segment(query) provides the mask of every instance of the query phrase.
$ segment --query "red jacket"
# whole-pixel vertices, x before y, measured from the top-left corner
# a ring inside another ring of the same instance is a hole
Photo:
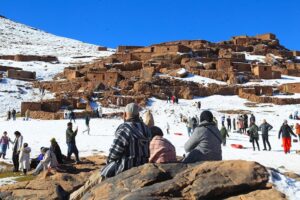
[[[164,163],[175,162],[176,160],[176,152],[175,148],[171,143],[171,142],[161,136],[156,136],[151,140],[150,145],[150,155],[149,162],[154,163]]]

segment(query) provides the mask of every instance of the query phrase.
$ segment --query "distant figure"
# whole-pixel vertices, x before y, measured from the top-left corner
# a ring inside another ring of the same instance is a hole
[[[149,147],[150,151],[150,155],[149,162],[152,163],[165,163],[176,162],[176,152],[175,148],[171,143],[170,141],[164,138],[163,139],[163,134],[162,130],[158,127],[154,126],[151,127],[152,139]]]
[[[192,132],[194,132],[194,131],[198,125],[198,122],[196,116],[192,118]]]
[[[119,96],[117,99],[117,106],[119,106],[120,108],[121,104],[121,98]]]
[[[248,116],[249,115],[245,114],[241,117],[244,119],[244,125],[243,123],[244,128],[243,129],[243,133],[246,133],[247,128],[248,130],[248,124],[249,126],[248,121]]]
[[[213,117],[213,122],[214,122],[216,127],[218,128],[218,122],[216,118],[217,117]]]
[[[168,122],[167,121],[166,128],[167,134],[170,134],[169,130],[170,132],[170,126]],[[300,135],[299,136],[300,138]]]
[[[63,155],[62,155],[60,147],[55,138],[52,138],[50,141],[51,145],[50,146],[50,150],[55,154],[57,161],[59,164],[63,164]]]
[[[279,140],[282,135],[282,142],[284,150],[284,152],[285,154],[290,153],[291,143],[291,135],[295,136],[296,137],[297,137],[293,132],[291,128],[288,124],[287,120],[284,120],[284,122],[279,131],[278,138]]]
[[[171,99],[170,96],[167,96],[167,103],[171,103]]]
[[[192,118],[189,117],[186,123],[187,130],[189,138],[192,134],[193,124],[193,122]]]
[[[24,143],[23,146],[20,151],[20,156],[19,160],[20,166],[20,170],[24,172],[23,173],[25,176],[30,169],[30,156],[31,148],[27,146],[29,145],[26,143]]]
[[[102,107],[100,105],[98,108],[98,112],[99,118],[102,118],[103,114]]]
[[[83,133],[87,132],[89,136],[90,134],[90,117],[88,114],[85,116],[85,120],[86,130],[83,131]]]
[[[231,131],[231,118],[229,115],[226,119],[227,123],[227,130],[230,131]]]
[[[236,131],[236,120],[237,119],[233,118],[233,123],[232,121],[233,126],[233,130]]]
[[[271,146],[269,140],[269,132],[273,127],[264,119],[262,124],[259,126],[259,130],[262,132],[262,136],[264,148],[263,150],[265,151],[267,150],[266,145],[267,144],[269,148],[269,151],[271,151]]]
[[[175,98],[174,94],[171,98],[172,102],[172,104],[175,104]]]
[[[74,111],[72,111],[74,110],[70,111],[69,118],[70,118],[70,122],[72,122],[72,119],[75,124],[76,122],[75,120],[76,118]]]
[[[225,126],[225,116],[224,114],[221,118],[221,125],[224,126]]]
[[[14,147],[13,145],[13,153],[12,158],[14,167],[13,171],[16,172],[20,171],[19,170],[19,157],[20,151],[23,146],[23,137],[19,131],[15,131],[14,136],[15,134],[15,139],[13,143]]]
[[[250,123],[255,123],[256,121],[254,114],[251,114],[250,119]]]
[[[201,101],[198,101],[197,103],[197,107],[200,111],[201,107]]]
[[[78,131],[78,127],[74,132],[72,128],[72,124],[70,121],[67,125],[66,136],[66,142],[68,147],[67,158],[69,161],[71,158],[71,156],[74,152],[77,164],[79,161],[80,163],[79,157],[79,153],[77,148],[75,139]]]
[[[299,140],[299,144],[300,142],[300,124],[298,123],[297,122],[295,126],[296,132],[297,136],[298,134]],[[1,155],[0,157],[1,159]]]
[[[298,111],[295,111],[294,114],[294,119],[297,120],[298,120]]]
[[[256,143],[258,150],[259,151],[260,151],[259,142],[258,144],[259,136],[258,131],[259,129],[257,125],[253,122],[251,122],[249,130],[248,130],[250,138],[250,142],[251,142],[253,146],[253,150],[255,151],[255,143]]]
[[[293,119],[293,114],[290,114],[289,117],[289,119]]]
[[[25,113],[25,121],[28,121],[30,117],[30,110],[28,108]]]
[[[8,110],[7,115],[7,120],[8,122],[11,118],[11,112],[12,111]]]
[[[12,142],[10,138],[7,136],[7,132],[5,130],[3,134],[3,135],[0,140],[0,159],[2,156],[4,160],[5,158],[7,149],[9,149],[9,142]]]
[[[223,146],[226,146],[226,137],[229,137],[228,132],[225,126],[222,126],[220,132],[221,133],[222,141]]]
[[[147,128],[152,128],[150,127],[154,126],[154,119],[152,114],[150,110],[147,110],[144,116],[144,123],[149,127]]]
[[[221,148],[222,140],[221,135],[218,129],[213,121],[213,114],[209,111],[203,111],[200,116],[200,125],[196,128],[191,136],[185,144],[184,147],[185,150],[188,154],[183,161],[185,163],[193,163],[201,161],[207,161],[222,160],[222,152]]]
[[[14,108],[11,113],[12,115],[13,120],[15,121],[16,119],[16,110]]]
[[[175,103],[178,104],[179,104],[179,100],[178,96],[175,96]]]

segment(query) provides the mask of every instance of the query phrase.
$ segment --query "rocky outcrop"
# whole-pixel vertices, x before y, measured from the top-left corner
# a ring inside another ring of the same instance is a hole
[[[269,175],[265,167],[255,162],[237,160],[235,161],[225,161],[207,162],[192,164],[175,163],[165,164],[148,164],[128,170],[114,177],[103,181],[90,189],[85,194],[82,199],[88,200],[113,199],[131,200],[140,199],[228,199],[232,200],[245,199],[265,199],[280,200],[285,199],[284,195],[277,191],[268,183]],[[46,174],[42,174],[35,179],[31,181],[20,182],[16,184],[0,187],[0,198],[5,200],[16,199],[58,199],[55,189],[57,184],[61,185],[67,192],[71,193],[77,190],[88,180],[89,176],[93,176],[105,162],[105,157],[101,156],[95,156],[84,159],[82,164],[78,165],[66,165],[62,166],[59,172],[52,172]]]
[[[190,165],[182,164],[148,164],[125,172],[113,178],[107,180],[101,183],[88,192],[83,199],[124,199],[128,200],[139,199],[217,199],[229,197],[265,188],[268,181],[268,173],[264,167],[254,162],[240,161],[222,161],[218,162],[207,162]]]

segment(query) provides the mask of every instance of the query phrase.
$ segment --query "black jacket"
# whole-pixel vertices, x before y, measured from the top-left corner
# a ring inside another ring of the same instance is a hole
[[[280,129],[279,132],[278,137],[279,139],[282,133],[282,138],[291,138],[291,134],[296,137],[297,137],[293,132],[290,126],[286,124],[283,124]]]
[[[259,127],[259,129],[262,133],[263,136],[268,136],[268,132],[273,128],[269,123],[262,123]]]

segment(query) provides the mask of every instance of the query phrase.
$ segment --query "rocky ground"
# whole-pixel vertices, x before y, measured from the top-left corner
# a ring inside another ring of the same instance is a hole
[[[228,199],[232,200],[239,199],[270,199],[277,200],[286,199],[284,195],[273,188],[269,181],[270,176],[268,170],[263,166],[255,162],[236,160],[238,161],[225,161],[198,163],[189,165],[180,163],[166,164],[148,164],[129,170],[114,177],[106,180],[92,188],[82,199],[124,199],[128,200],[135,199]],[[92,174],[97,172],[105,163],[105,156],[91,156],[83,159],[82,164],[76,165],[69,164],[61,166],[61,170],[42,173],[33,180],[20,182],[12,185],[8,185],[0,187],[0,198],[5,200],[16,199],[58,199],[55,190],[56,184],[60,184],[67,192],[73,192],[82,186]]]

